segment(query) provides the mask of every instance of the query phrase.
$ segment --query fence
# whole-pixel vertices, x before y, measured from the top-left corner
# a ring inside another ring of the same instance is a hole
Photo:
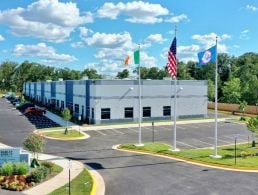
[[[240,112],[239,108],[239,104],[234,104],[222,103],[218,103],[218,110],[220,110],[232,112]],[[245,113],[249,114],[253,114],[258,115],[258,105],[256,106],[250,106],[250,105],[245,108]],[[209,102],[208,104],[208,108],[210,109],[214,109],[215,107],[215,103],[213,102]]]

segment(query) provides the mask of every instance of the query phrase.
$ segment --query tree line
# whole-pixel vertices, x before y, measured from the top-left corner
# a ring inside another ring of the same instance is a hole
[[[230,56],[227,54],[218,54],[218,97],[220,102],[231,103],[240,103],[245,102],[250,105],[254,105],[258,104],[258,54],[249,52],[251,53],[246,53],[238,57]],[[20,64],[16,62],[5,61],[0,64],[0,89],[7,91],[9,90],[22,92],[23,82],[33,82],[51,80],[55,81],[61,78],[64,80],[76,80],[81,79],[86,76],[90,79],[102,79],[104,75],[99,74],[96,69],[88,68],[82,71],[74,70],[67,68],[57,68],[50,66],[46,66],[38,63],[26,61]],[[208,96],[209,100],[214,101],[215,64],[211,63],[204,66],[197,66],[195,62],[190,61],[186,63],[179,61],[178,64],[178,71],[177,78],[180,80],[208,80]],[[141,79],[156,79],[160,80],[166,77],[170,77],[165,67],[161,68],[155,67],[148,68],[146,67],[141,67]],[[117,73],[116,78],[121,79],[127,78],[131,76],[129,71],[125,68],[123,71]],[[138,69],[136,68],[132,73],[137,73]]]

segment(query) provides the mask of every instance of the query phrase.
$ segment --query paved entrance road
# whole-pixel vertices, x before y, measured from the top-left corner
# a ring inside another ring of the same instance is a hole
[[[219,170],[201,167],[167,159],[154,157],[148,155],[134,154],[112,150],[111,147],[116,144],[123,143],[136,142],[138,135],[136,129],[117,129],[119,130],[90,131],[91,138],[87,140],[68,142],[48,140],[46,152],[76,159],[82,162],[89,168],[93,168],[97,169],[104,179],[106,184],[106,194],[111,195],[131,194],[138,195],[146,194],[150,195],[165,194],[199,194],[203,195],[212,194],[244,194],[246,195],[257,194],[258,190],[258,173],[244,173]],[[33,128],[26,119],[20,116],[17,111],[12,111],[3,100],[0,100],[0,136],[0,141],[4,143],[16,146],[21,146],[22,139],[27,133],[31,132]],[[207,147],[207,143],[212,144],[214,140],[207,138],[213,136],[213,131],[212,124],[199,125],[199,129],[194,125],[179,125],[178,132],[178,141],[188,144],[192,146],[177,143],[179,147]],[[222,123],[219,127],[220,143],[225,144],[222,140],[230,142],[234,134],[240,134],[243,139],[250,134],[244,126],[230,123]],[[164,126],[155,132],[155,139],[169,143],[172,138],[172,134],[168,127]],[[143,141],[149,141],[153,138],[151,129],[143,128]],[[207,142],[200,145],[195,141],[189,142],[193,139],[198,139]]]

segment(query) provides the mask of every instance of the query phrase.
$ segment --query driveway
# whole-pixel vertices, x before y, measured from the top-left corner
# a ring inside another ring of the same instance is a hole
[[[106,194],[111,195],[131,194],[138,195],[149,194],[147,195],[168,194],[196,194],[200,195],[229,194],[257,194],[258,190],[258,177],[257,173],[247,173],[228,171],[206,168],[172,160],[163,158],[154,157],[147,155],[116,151],[111,149],[112,146],[121,143],[133,143],[137,142],[138,138],[137,128],[129,129],[114,129],[98,131],[88,131],[87,133],[91,135],[91,139],[67,142],[52,140],[48,140],[46,150],[47,153],[58,155],[81,161],[89,169],[95,168],[103,176],[106,186]],[[14,111],[2,100],[0,100],[0,136],[0,141],[6,144],[12,145],[15,143],[21,146],[21,140],[25,135],[34,129],[27,120]],[[213,123],[208,124],[178,125],[178,148],[207,147],[213,145]],[[235,134],[239,134],[239,141],[246,141],[250,133],[246,130],[245,126],[233,123],[219,123],[219,144],[233,143]],[[162,126],[154,128],[154,139],[160,141],[171,143],[172,137],[171,127],[167,126]],[[143,128],[143,141],[152,141],[152,128]],[[4,129],[2,123],[9,124],[16,120],[21,122],[10,125],[12,126],[5,125]],[[6,117],[4,112],[8,112],[9,117]],[[19,131],[19,137],[14,135]]]

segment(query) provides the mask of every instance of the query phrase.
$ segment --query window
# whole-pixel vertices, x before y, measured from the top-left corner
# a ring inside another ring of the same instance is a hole
[[[94,108],[92,108],[92,111],[91,116],[94,120]]]
[[[127,118],[133,118],[133,107],[126,107],[124,110],[124,117]]]
[[[79,104],[75,104],[74,107],[74,111],[76,115],[79,115]]]
[[[110,119],[110,108],[102,108],[101,111],[101,119]]]
[[[151,107],[143,107],[143,117],[151,117]]]
[[[61,109],[64,109],[64,101],[61,101]]]
[[[163,116],[170,116],[171,114],[171,107],[169,106],[163,106]]]
[[[56,105],[57,108],[59,108],[59,100],[57,100]]]

